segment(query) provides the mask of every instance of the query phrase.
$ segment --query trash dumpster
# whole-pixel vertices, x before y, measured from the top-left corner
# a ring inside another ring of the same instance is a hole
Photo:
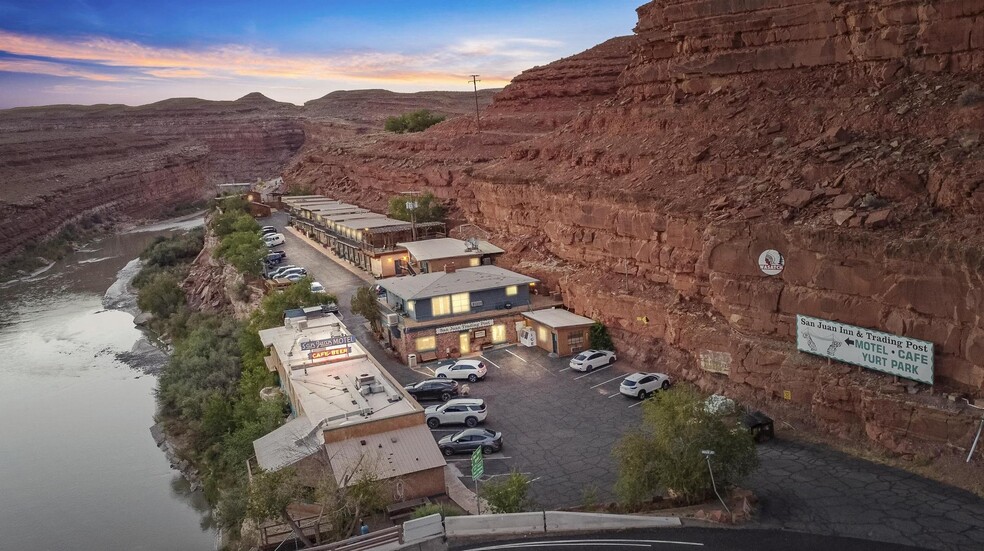
[[[755,442],[759,443],[771,440],[774,436],[774,420],[759,410],[745,414],[742,420],[743,424],[747,427]]]

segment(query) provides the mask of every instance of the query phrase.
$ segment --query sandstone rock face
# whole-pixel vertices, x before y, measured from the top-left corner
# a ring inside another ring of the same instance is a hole
[[[450,202],[459,221],[480,225],[508,250],[503,262],[542,279],[546,288],[562,291],[567,306],[607,324],[625,361],[640,369],[661,369],[710,391],[727,393],[787,419],[798,419],[836,434],[867,439],[901,453],[939,453],[968,448],[978,419],[941,394],[984,396],[984,236],[980,216],[984,209],[984,103],[965,100],[983,84],[984,34],[984,5],[972,2],[818,2],[653,1],[640,8],[636,34],[520,75],[483,113],[482,136],[468,118],[451,120],[413,137],[374,137],[329,145],[298,158],[285,174],[287,181],[378,209],[393,192],[423,188]],[[795,348],[795,314],[810,315],[932,341],[936,348],[936,386],[911,385],[884,375],[798,353]],[[756,261],[765,248],[781,251],[787,266],[780,276],[765,276]]]

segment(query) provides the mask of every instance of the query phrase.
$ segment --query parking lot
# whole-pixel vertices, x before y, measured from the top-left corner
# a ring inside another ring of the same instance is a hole
[[[616,467],[610,451],[620,435],[638,424],[641,417],[641,402],[618,394],[618,385],[627,368],[620,362],[585,373],[569,370],[569,358],[550,358],[542,349],[513,346],[487,351],[480,357],[490,369],[486,379],[470,385],[470,397],[486,399],[489,414],[484,426],[503,433],[504,449],[485,457],[485,481],[515,470],[533,478],[532,494],[538,505],[545,507],[576,506],[583,502],[584,488],[596,488],[598,499],[611,499]],[[346,325],[396,379],[405,384],[432,377],[435,364],[427,364],[411,369],[386,352],[373,338],[363,319],[350,313],[349,302],[356,289],[367,282],[290,232],[285,232],[286,244],[275,248],[287,251],[286,263],[306,267],[309,274],[337,296]],[[469,455],[461,454],[448,460],[464,474],[463,481],[471,488]],[[282,228],[287,220],[286,214],[279,214],[259,222]],[[464,428],[448,426],[432,430],[436,439]]]

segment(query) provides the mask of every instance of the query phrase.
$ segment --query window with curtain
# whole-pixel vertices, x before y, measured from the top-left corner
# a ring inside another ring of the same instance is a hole
[[[415,301],[411,300],[407,300],[405,304],[405,309],[408,314],[414,314],[415,312],[414,307],[415,309]]]
[[[431,298],[432,316],[441,316],[451,314],[451,298],[448,296],[442,296],[440,297],[435,297]]]
[[[516,296],[518,293],[518,286],[514,285],[505,288],[505,292],[506,296]]]
[[[425,337],[422,337],[415,339],[416,351],[421,352],[436,350],[436,336],[429,336]]]
[[[475,267],[480,266],[481,262],[481,258],[476,257],[469,259],[469,263],[471,267]]]
[[[470,294],[468,292],[451,295],[451,305],[453,313],[466,313],[470,312]]]
[[[507,341],[507,337],[506,326],[503,324],[499,324],[491,326],[491,339],[494,344],[502,343]]]

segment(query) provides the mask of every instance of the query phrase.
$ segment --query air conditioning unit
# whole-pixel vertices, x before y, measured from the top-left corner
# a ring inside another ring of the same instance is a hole
[[[385,325],[390,327],[399,325],[400,318],[399,314],[393,313],[387,313],[385,316]]]

